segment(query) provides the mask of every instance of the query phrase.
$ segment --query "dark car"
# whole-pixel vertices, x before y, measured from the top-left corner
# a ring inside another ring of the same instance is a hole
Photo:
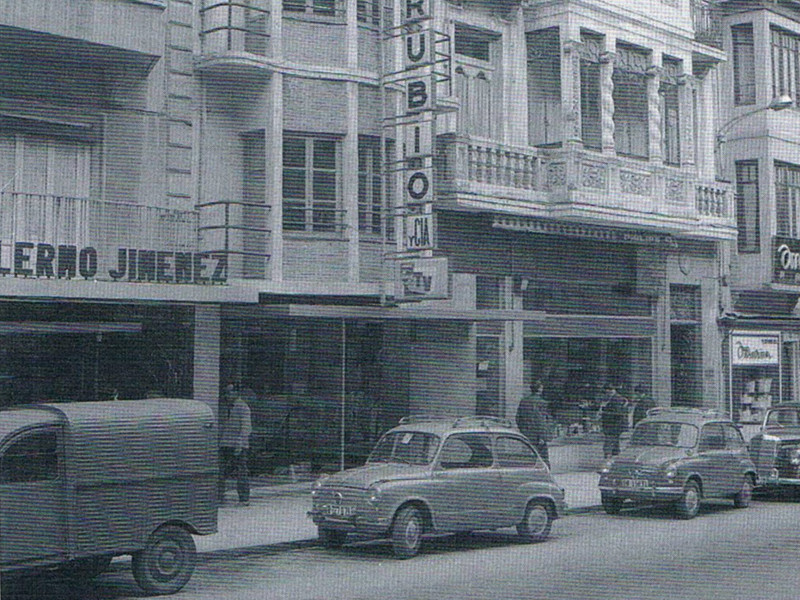
[[[738,509],[749,505],[756,480],[756,471],[740,431],[730,420],[711,411],[677,408],[668,409],[658,408],[648,411],[648,416],[637,424],[632,433],[629,445],[618,455],[604,463],[600,471],[600,487],[602,504],[607,514],[616,514],[627,504],[656,503],[672,503],[680,517],[690,519],[697,514],[701,500],[715,498],[730,498]]]
[[[312,493],[313,505],[309,515],[317,525],[320,539],[326,546],[335,547],[344,543],[348,534],[391,539],[395,555],[401,559],[417,555],[424,534],[488,530],[514,526],[525,541],[538,542],[548,538],[553,520],[561,516],[565,508],[564,491],[553,481],[548,468],[525,437],[508,421],[487,417],[459,418],[408,418],[382,436],[364,466],[346,470],[318,481]]]
[[[772,408],[766,412],[761,431],[750,440],[750,452],[757,469],[759,485],[766,487],[787,486],[800,486],[800,403],[785,403]]]

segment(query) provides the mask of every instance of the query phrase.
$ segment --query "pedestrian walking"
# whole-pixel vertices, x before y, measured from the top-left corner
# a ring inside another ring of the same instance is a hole
[[[604,439],[603,449],[605,459],[620,453],[620,437],[627,425],[627,400],[617,392],[616,386],[612,384],[607,384],[605,388],[606,396],[605,402],[601,410],[601,426]]]
[[[548,444],[550,437],[550,426],[546,403],[543,396],[543,385],[541,381],[534,381],[531,386],[531,392],[522,398],[518,407],[516,417],[516,422],[519,429],[529,440],[533,444],[543,461],[550,467]]]
[[[248,466],[249,438],[252,431],[251,411],[243,396],[243,392],[237,389],[232,385],[228,385],[222,397],[220,404],[220,466],[219,495],[220,503],[224,502],[224,496],[226,488],[226,481],[229,476],[235,476],[237,483],[237,492],[240,504],[249,504],[250,490]]]
[[[642,386],[636,386],[634,389],[634,396],[635,406],[633,412],[633,424],[634,426],[641,420],[647,416],[647,412],[652,408],[655,408],[656,405],[652,398],[647,394]]]

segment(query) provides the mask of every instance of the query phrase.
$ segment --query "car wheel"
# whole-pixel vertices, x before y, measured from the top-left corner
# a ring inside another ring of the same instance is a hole
[[[339,548],[346,542],[347,533],[345,532],[327,528],[320,527],[318,530],[318,535],[320,543],[327,548]]]
[[[112,560],[112,556],[100,555],[102,556],[92,556],[75,559],[59,566],[56,570],[59,576],[76,581],[93,579],[108,569]]]
[[[394,553],[397,558],[404,559],[413,557],[418,553],[421,546],[424,529],[424,521],[420,510],[412,506],[407,506],[399,511],[396,515],[391,530],[391,539]]]
[[[614,515],[618,514],[621,510],[623,502],[621,498],[615,497],[609,494],[601,493],[601,503],[603,508],[606,513],[610,515]]]
[[[540,542],[544,540],[549,536],[552,525],[553,518],[551,510],[544,502],[538,501],[532,501],[526,509],[524,519],[517,527],[517,531],[523,540],[529,543]]]
[[[741,488],[738,493],[734,497],[734,506],[737,508],[747,508],[750,504],[752,497],[754,485],[751,476],[745,476],[743,480]]]
[[[176,526],[165,526],[158,529],[150,536],[144,549],[133,554],[132,569],[135,580],[144,591],[154,594],[170,594],[179,591],[189,580],[194,570],[196,559],[196,547],[192,536],[183,528]]]
[[[690,519],[696,516],[699,510],[701,496],[699,487],[696,482],[690,481],[684,487],[681,498],[676,504],[676,509],[679,517],[683,519]]]

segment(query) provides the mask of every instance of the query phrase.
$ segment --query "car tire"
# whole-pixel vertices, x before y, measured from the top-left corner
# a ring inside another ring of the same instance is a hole
[[[324,547],[333,549],[340,548],[345,542],[348,534],[345,532],[333,529],[320,527],[318,530],[318,537],[320,542]]]
[[[735,496],[733,500],[735,508],[747,508],[750,504],[752,497],[754,485],[751,477],[748,475],[743,478],[742,486]]]
[[[421,546],[424,529],[424,521],[423,516],[419,509],[413,506],[402,508],[396,515],[391,530],[391,540],[395,557],[402,559],[410,558],[418,554]]]
[[[532,501],[527,506],[523,520],[517,527],[518,533],[523,540],[528,543],[535,543],[543,541],[548,538],[551,530],[553,519],[552,509],[544,501]]]
[[[153,532],[143,549],[133,554],[132,569],[135,580],[144,591],[153,594],[172,594],[182,589],[191,577],[196,563],[196,547],[192,536],[183,528],[172,525],[166,525]]]
[[[601,503],[604,510],[607,514],[612,515],[616,515],[620,513],[622,507],[623,501],[622,499],[605,493],[601,493]]]
[[[675,506],[678,516],[683,519],[691,519],[698,515],[701,496],[699,487],[697,483],[693,481],[689,481],[685,485],[680,499]]]

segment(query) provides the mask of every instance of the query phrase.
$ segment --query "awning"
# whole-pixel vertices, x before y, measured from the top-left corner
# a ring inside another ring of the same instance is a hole
[[[58,322],[36,321],[32,322],[10,321],[0,321],[0,335],[35,335],[58,334],[87,334],[110,333],[139,333],[142,329],[141,323],[133,322]]]

